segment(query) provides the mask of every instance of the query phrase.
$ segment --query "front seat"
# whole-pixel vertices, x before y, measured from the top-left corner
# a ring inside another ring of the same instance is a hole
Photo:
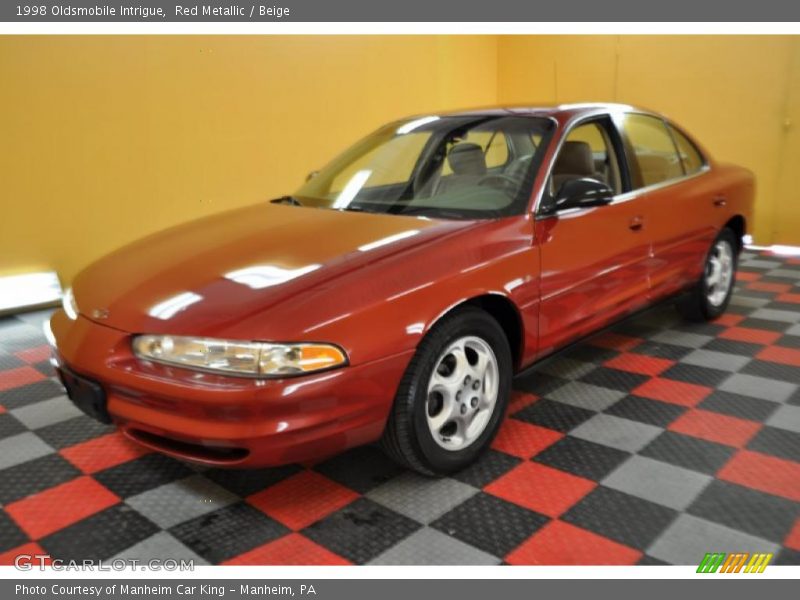
[[[606,183],[604,176],[595,170],[594,158],[589,144],[582,141],[566,141],[562,147],[553,169],[553,192],[557,193],[565,181],[583,178],[592,178]]]
[[[468,142],[462,142],[452,147],[448,154],[447,160],[453,175],[445,177],[440,180],[436,190],[437,194],[446,193],[463,187],[476,185],[486,175],[487,169],[484,152],[480,145]]]

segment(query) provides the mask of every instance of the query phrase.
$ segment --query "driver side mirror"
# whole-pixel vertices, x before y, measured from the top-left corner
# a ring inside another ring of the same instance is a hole
[[[608,185],[598,180],[590,178],[569,179],[563,183],[558,191],[554,200],[550,200],[543,208],[545,213],[549,215],[564,210],[575,208],[585,208],[601,206],[608,204],[613,200],[614,192]]]

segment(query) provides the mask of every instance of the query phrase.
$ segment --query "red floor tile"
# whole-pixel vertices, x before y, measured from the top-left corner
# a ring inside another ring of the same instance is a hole
[[[779,302],[796,303],[800,304],[800,294],[796,293],[787,293],[781,294],[774,299]]]
[[[513,565],[631,565],[636,564],[643,554],[639,551],[578,527],[555,519],[546,525],[520,546],[505,557],[506,562]]]
[[[346,565],[351,564],[348,560],[324,548],[298,533],[293,533],[263,545],[222,563],[224,565],[250,565],[254,566],[267,565]]]
[[[16,357],[30,364],[31,364],[47,360],[51,357],[51,349],[49,345],[46,344],[14,353]]]
[[[24,366],[4,371],[0,371],[0,391],[11,389],[46,379],[46,376],[29,366]]]
[[[723,325],[727,327],[731,327],[736,325],[746,318],[742,315],[730,313],[725,313],[713,321],[716,324]]]
[[[647,398],[684,406],[695,406],[713,391],[710,387],[658,377],[654,377],[632,390],[632,394]]]
[[[513,414],[534,403],[539,400],[538,396],[532,393],[517,391],[512,391],[512,392],[507,412],[509,414]]]
[[[4,509],[20,527],[33,539],[38,539],[70,525],[117,503],[120,499],[109,490],[90,477],[83,476],[73,480],[7,505]]]
[[[113,432],[67,448],[60,451],[61,455],[85,473],[89,474],[127,462],[151,452],[150,450],[139,445],[126,438],[119,432]]]
[[[553,430],[512,419],[506,419],[491,446],[497,450],[523,458],[530,458],[543,450],[563,437],[562,433]]]
[[[794,287],[789,284],[770,283],[760,282],[751,282],[746,285],[746,289],[777,293],[786,293]]]
[[[0,414],[1,414],[5,413],[7,409],[2,405],[0,405]]]
[[[731,327],[719,334],[720,338],[751,343],[768,345],[773,343],[782,336],[782,333],[765,330],[741,327]]]
[[[348,504],[359,497],[357,493],[313,471],[304,471],[247,498],[248,502],[271,517],[279,521],[291,529],[299,530],[321,519]]]
[[[783,545],[794,550],[800,551],[800,518],[797,518],[792,529],[785,539]]]
[[[48,554],[36,543],[30,542],[23,545],[4,552],[0,554],[0,566],[13,566],[17,557],[21,555],[26,555],[24,564],[32,565],[36,568],[43,563],[47,565],[51,564],[51,558],[41,559],[36,557]]]
[[[739,270],[736,274],[736,279],[739,281],[755,281],[761,278],[761,274],[757,272],[745,271]]]
[[[743,447],[762,427],[760,423],[700,409],[691,409],[669,425],[668,429],[680,433],[710,441],[737,447]]]
[[[718,472],[718,478],[775,495],[786,497],[800,503],[800,463],[782,459],[747,450],[741,450]]]
[[[548,516],[557,517],[575,504],[597,486],[595,482],[537,463],[526,462],[519,465],[486,487],[484,491],[529,509]]]
[[[800,367],[800,349],[789,348],[778,346],[769,346],[760,351],[756,356],[757,359],[779,363],[796,367]]]
[[[606,332],[590,339],[588,343],[593,346],[622,351],[626,351],[640,344],[643,340],[639,338],[624,335],[611,332]]]
[[[632,353],[623,353],[604,363],[605,366],[625,371],[653,376],[657,375],[674,365],[675,361],[667,359],[638,354]]]

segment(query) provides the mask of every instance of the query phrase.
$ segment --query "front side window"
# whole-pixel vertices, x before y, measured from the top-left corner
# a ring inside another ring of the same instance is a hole
[[[680,158],[684,168],[685,174],[689,175],[701,171],[705,165],[704,159],[694,144],[683,134],[675,128],[670,125],[670,131],[678,149]]]
[[[451,218],[494,218],[522,213],[526,209],[534,179],[553,129],[552,121],[537,117],[507,116],[470,116],[436,117],[432,116],[388,125],[359,142],[330,163],[298,190],[294,197],[300,205],[332,209]]]
[[[608,129],[609,124],[605,118],[578,125],[568,133],[555,160],[550,181],[550,195],[557,195],[562,185],[571,179],[590,178],[606,183],[616,195],[621,192],[621,180],[619,164]]]
[[[637,114],[628,114],[624,116],[623,128],[634,154],[631,164],[634,178],[634,187],[644,187],[656,184],[683,176],[683,167],[671,135],[663,121],[659,118],[647,115]]]

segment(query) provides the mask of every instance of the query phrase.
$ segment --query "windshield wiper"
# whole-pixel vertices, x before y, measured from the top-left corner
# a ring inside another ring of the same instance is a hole
[[[277,204],[285,204],[295,206],[304,206],[298,199],[292,196],[282,196],[278,198],[271,200],[270,203]]]
[[[449,210],[435,207],[425,206],[410,206],[401,211],[394,213],[400,216],[428,216],[432,218],[458,219],[462,220],[466,218],[463,214],[457,211]]]

